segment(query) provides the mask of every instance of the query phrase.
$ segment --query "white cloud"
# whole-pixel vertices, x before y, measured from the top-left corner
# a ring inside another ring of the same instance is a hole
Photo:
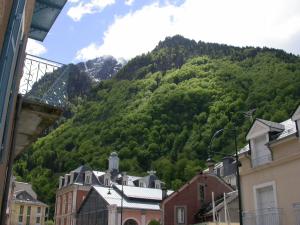
[[[32,39],[28,39],[28,41],[26,47],[26,52],[33,55],[38,56],[39,56],[47,52],[47,49],[43,46],[41,42],[36,41]]]
[[[125,0],[125,4],[130,6],[131,5],[133,4],[135,0]]]
[[[77,5],[72,7],[68,10],[67,15],[73,19],[75,21],[80,21],[81,19],[84,15],[89,14],[99,13],[106,7],[115,3],[115,0],[91,0],[86,3],[85,3],[82,1],[80,1]],[[71,2],[78,2],[78,0],[71,0]]]
[[[76,3],[80,1],[78,0],[67,0],[72,3]]]
[[[101,44],[93,43],[77,52],[76,59],[81,60],[90,59],[99,56],[108,54],[118,57],[122,57],[129,59],[139,54],[152,50],[158,42],[168,36],[179,34],[191,39],[228,44],[239,46],[264,46],[284,49],[299,54],[295,49],[291,50],[291,41],[295,42],[295,37],[299,36],[300,32],[300,15],[298,11],[300,4],[299,0],[231,0],[187,0],[179,6],[169,4],[162,6],[157,3],[151,5],[145,6],[139,10],[121,17],[116,17],[113,24],[106,31]]]

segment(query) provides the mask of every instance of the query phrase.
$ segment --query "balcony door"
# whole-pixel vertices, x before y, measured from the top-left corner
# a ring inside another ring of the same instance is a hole
[[[269,186],[265,186],[257,188],[256,189],[256,210],[257,208],[256,215],[256,224],[261,225],[278,225],[280,224],[279,211],[277,208],[277,206],[275,194],[274,185],[267,185]]]

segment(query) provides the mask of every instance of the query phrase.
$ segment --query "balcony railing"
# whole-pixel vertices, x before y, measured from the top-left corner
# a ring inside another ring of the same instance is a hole
[[[43,58],[28,54],[27,53],[24,63],[23,73],[21,81],[20,86],[19,92],[24,95],[30,91],[34,83],[35,83],[41,79],[46,73],[51,73],[62,66],[63,64],[56,62]]]
[[[270,152],[269,154],[266,154],[266,155],[254,158],[252,158],[252,166],[255,167],[259,166],[272,161],[272,157]]]
[[[62,70],[55,74],[53,72],[57,70],[63,66],[63,64],[43,58],[27,54],[25,59],[22,78],[20,84],[19,93],[23,95],[25,99],[29,99],[34,101],[54,106],[63,107],[65,99],[66,83],[67,76],[64,74],[68,74],[68,67],[66,67]]]
[[[283,215],[283,210],[278,208],[270,208],[266,209],[261,209],[256,211],[246,212],[243,213],[243,219],[244,225],[283,225],[282,219]]]
[[[295,217],[296,222],[295,220],[295,225],[300,225],[300,203],[294,203],[293,205]]]

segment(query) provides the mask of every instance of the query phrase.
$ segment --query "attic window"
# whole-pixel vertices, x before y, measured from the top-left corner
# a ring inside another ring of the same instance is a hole
[[[142,181],[139,182],[139,187],[145,187],[145,183]]]
[[[251,142],[251,146],[252,152],[251,156],[252,162],[252,166],[255,167],[262,165],[271,161],[272,160],[271,153],[268,147],[267,148],[268,139],[269,139],[268,135],[262,135],[260,136],[252,139]]]
[[[109,179],[107,178],[105,178],[104,183],[105,186],[109,186]]]
[[[90,174],[88,175],[86,175],[85,180],[86,185],[87,184],[91,184],[92,180],[91,178],[92,178]]]
[[[160,181],[156,180],[155,183],[155,187],[156,189],[160,189],[161,187]]]

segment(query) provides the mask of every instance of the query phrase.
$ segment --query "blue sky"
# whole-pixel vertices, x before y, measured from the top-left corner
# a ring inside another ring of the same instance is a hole
[[[103,55],[111,55],[128,59],[153,49],[158,42],[168,36],[179,34],[197,41],[215,42],[241,46],[264,46],[284,49],[295,54],[300,54],[300,12],[300,0],[294,0],[176,0],[69,0],[62,11],[43,43],[30,40],[28,44],[27,52],[64,63],[83,61]]]

